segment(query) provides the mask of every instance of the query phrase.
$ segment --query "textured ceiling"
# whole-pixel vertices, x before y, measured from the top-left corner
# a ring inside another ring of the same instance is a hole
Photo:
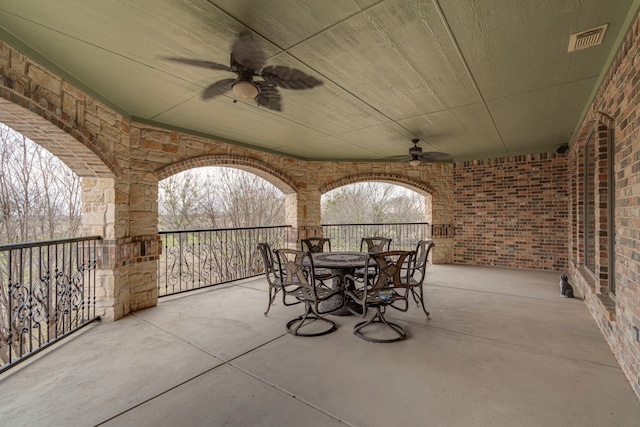
[[[570,139],[638,5],[640,0],[458,0],[306,0],[125,0],[0,0],[0,38],[127,117],[143,122],[308,160],[383,160],[405,155],[416,136],[425,151],[447,152],[454,161],[553,151]],[[267,65],[292,66],[323,81],[323,85],[309,90],[281,90],[284,111],[276,112],[249,102],[233,103],[232,93],[202,101],[201,92],[214,81],[235,76],[229,72],[200,68],[165,60],[169,57],[193,58],[228,64],[231,47],[238,34],[247,30],[256,35],[267,55]],[[567,54],[570,34],[609,23],[602,45]]]

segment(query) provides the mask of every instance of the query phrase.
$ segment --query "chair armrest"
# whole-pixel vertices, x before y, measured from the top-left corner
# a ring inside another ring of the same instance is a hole
[[[350,282],[354,284],[354,288],[356,289],[360,289],[364,287],[365,285],[365,277],[363,276],[346,274],[344,277],[345,282]]]
[[[363,277],[355,277],[351,275],[344,275],[345,280],[349,280],[356,285],[354,289],[346,288],[345,291],[345,306],[349,312],[358,317],[365,317],[367,313],[366,296],[366,290],[367,288]],[[354,308],[355,305],[357,309]]]

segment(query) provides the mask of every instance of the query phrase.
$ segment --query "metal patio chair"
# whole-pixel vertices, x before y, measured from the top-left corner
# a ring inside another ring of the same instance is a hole
[[[276,253],[281,277],[281,286],[283,294],[283,302],[285,306],[301,303],[305,303],[305,310],[303,314],[287,323],[286,328],[288,333],[298,336],[317,336],[326,334],[336,330],[336,324],[322,315],[330,312],[321,310],[320,304],[339,294],[342,301],[338,308],[342,308],[344,304],[344,295],[341,290],[329,288],[316,278],[313,260],[309,252],[286,249],[277,249]],[[318,330],[314,327],[321,323],[327,324],[328,328]],[[286,297],[292,297],[295,302],[288,302]],[[331,311],[337,309],[333,305]],[[302,329],[311,330],[308,333]]]
[[[377,253],[391,250],[390,249],[390,246],[392,239],[388,238],[380,237],[363,237],[361,240],[360,250],[361,252],[365,250],[370,253]]]
[[[269,288],[268,293],[269,298],[267,310],[264,313],[265,317],[269,313],[270,307],[273,303],[279,290],[281,289],[281,283],[280,272],[276,268],[272,250],[268,243],[260,243],[256,246],[262,256],[265,267],[265,273]]]
[[[375,312],[371,319],[357,323],[354,327],[354,334],[367,341],[379,343],[387,343],[402,340],[406,337],[406,331],[400,325],[388,321],[385,317],[386,308],[390,306],[401,311],[408,311],[408,296],[410,292],[408,271],[413,263],[414,251],[387,251],[371,255],[367,262],[367,268],[365,268],[365,277],[361,279],[353,278],[354,282],[361,285],[354,290],[345,291],[346,305],[353,314],[365,318],[369,310],[374,310]],[[370,335],[366,335],[361,331],[372,324],[384,324],[393,332],[393,338],[381,338]]]
[[[428,319],[431,314],[425,309],[423,283],[426,276],[426,269],[428,262],[428,258],[431,251],[435,246],[432,240],[420,240],[416,247],[416,255],[413,259],[412,267],[406,272],[409,276],[409,285],[412,296],[415,302],[421,306]]]
[[[388,238],[380,237],[363,237],[361,240],[360,249],[361,253],[365,251],[371,254],[378,253],[390,250],[390,246],[392,239]],[[365,269],[358,269],[355,273],[355,277],[363,278],[365,275]],[[369,272],[369,276],[371,276],[373,272]]]
[[[312,253],[325,252],[331,252],[331,242],[329,238],[312,237],[314,238],[306,238],[300,240],[301,244],[301,251],[307,251]]]
[[[307,251],[311,253],[327,252],[331,252],[331,242],[329,238],[312,237],[314,238],[300,239],[301,245],[301,251]],[[316,279],[323,281],[328,279],[332,277],[333,275],[330,269],[322,268],[316,268],[315,271],[316,275]]]

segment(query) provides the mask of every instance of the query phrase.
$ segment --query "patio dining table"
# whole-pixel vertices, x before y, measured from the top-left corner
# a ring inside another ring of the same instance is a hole
[[[320,252],[311,254],[315,268],[323,268],[330,269],[334,275],[336,275],[332,283],[332,288],[344,291],[349,285],[353,286],[353,283],[347,283],[346,275],[353,275],[356,269],[365,267],[369,253],[365,252],[353,252],[340,251],[336,252]],[[322,311],[329,311],[333,305],[337,309],[331,312],[331,314],[338,315],[349,315],[352,313],[345,307],[340,308],[341,303],[340,298],[337,294],[336,298],[323,302]]]

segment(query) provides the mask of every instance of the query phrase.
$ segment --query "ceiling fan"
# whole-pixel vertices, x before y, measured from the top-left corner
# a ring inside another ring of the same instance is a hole
[[[206,88],[202,94],[202,99],[209,99],[220,95],[231,89],[235,97],[234,102],[239,99],[245,101],[255,99],[259,105],[277,111],[282,111],[281,97],[277,87],[288,89],[308,89],[321,85],[323,82],[299,70],[284,66],[264,66],[266,61],[265,53],[251,33],[245,32],[240,34],[233,44],[230,59],[230,66],[203,60],[173,57],[167,57],[166,59],[190,65],[217,70],[229,71],[237,74],[236,78],[229,78],[217,81]],[[254,80],[255,76],[262,80]]]
[[[420,141],[417,137],[411,140],[414,146],[409,149],[409,157],[402,160],[403,162],[408,160],[410,165],[414,166],[418,166],[422,163],[429,163],[441,161],[449,157],[449,154],[440,152],[423,152],[422,148],[417,146],[418,142]]]

